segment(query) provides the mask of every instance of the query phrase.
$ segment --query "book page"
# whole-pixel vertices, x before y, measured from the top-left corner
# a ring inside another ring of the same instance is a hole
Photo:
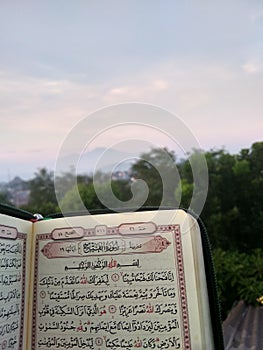
[[[212,338],[209,328],[209,312],[204,275],[196,273],[198,249],[193,250],[193,238],[198,232],[187,214],[182,211],[160,211],[158,212],[146,212],[75,217],[43,221],[35,224],[35,262],[32,319],[32,333],[30,349],[125,349],[151,348],[156,349],[213,349]]]
[[[29,302],[28,287],[30,265],[28,259],[30,252],[30,241],[32,226],[31,222],[15,218],[0,214],[0,349],[26,350],[27,326],[28,311],[27,306]]]

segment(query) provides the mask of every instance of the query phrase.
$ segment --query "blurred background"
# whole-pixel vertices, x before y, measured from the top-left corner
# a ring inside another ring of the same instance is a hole
[[[1,126],[0,149],[0,196],[2,202],[45,215],[59,211],[54,188],[54,172],[56,161],[62,142],[78,122],[98,109],[109,105],[133,101],[161,106],[180,117],[199,142],[200,148],[179,153],[166,137],[156,138],[154,132],[148,129],[149,149],[137,149],[137,157],[111,171],[111,187],[116,197],[125,202],[131,198],[131,184],[142,178],[146,181],[150,191],[145,205],[160,205],[163,194],[162,180],[156,169],[161,167],[167,174],[177,168],[181,177],[168,184],[169,193],[164,204],[189,208],[194,186],[190,159],[198,161],[200,151],[206,156],[209,174],[209,189],[205,206],[201,214],[210,236],[218,279],[223,319],[227,316],[234,302],[240,300],[259,307],[263,293],[263,211],[262,206],[263,184],[263,97],[263,5],[261,1],[218,1],[211,3],[204,1],[96,1],[13,1],[0,2],[0,110]],[[86,149],[81,168],[77,175],[78,190],[84,203],[89,210],[104,207],[95,193],[93,171],[95,162],[114,140],[114,133],[107,137],[98,138]],[[109,192],[109,185],[104,181],[111,161],[120,150],[111,147],[107,165],[96,170],[96,180],[105,198]],[[72,210],[79,210],[73,189],[69,189],[63,199],[63,207]],[[70,172],[59,175],[62,189],[72,180]],[[90,135],[100,127],[100,120],[89,125]],[[168,153],[172,161],[168,164],[163,161],[163,152]],[[143,138],[138,127],[134,132],[135,136]],[[126,150],[122,150],[124,159]]]

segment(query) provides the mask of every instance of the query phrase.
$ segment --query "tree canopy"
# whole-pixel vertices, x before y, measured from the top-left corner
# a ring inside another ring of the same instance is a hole
[[[259,280],[263,273],[263,208],[262,204],[263,192],[263,142],[257,142],[247,149],[243,149],[237,154],[231,154],[224,149],[214,150],[204,152],[209,175],[208,193],[201,216],[206,226],[214,253],[216,267],[218,274],[220,291],[224,312],[228,310],[235,298],[241,298],[251,303],[256,300],[262,286]],[[198,173],[198,156],[200,150],[193,151],[187,159],[178,161],[173,151],[162,149],[154,149],[144,154],[131,166],[129,179],[111,179],[103,173],[97,173],[94,177],[84,175],[78,176],[77,183],[64,194],[61,200],[63,211],[76,211],[81,210],[83,203],[88,210],[119,206],[126,207],[135,203],[130,200],[135,196],[139,201],[144,197],[140,181],[143,180],[148,185],[147,196],[143,206],[169,206],[189,208],[196,185],[200,190],[205,189],[205,179],[201,173],[195,179],[193,175],[193,165]],[[49,213],[59,211],[54,185],[53,173],[44,168],[37,170],[34,178],[29,181],[30,196],[28,205],[23,208],[33,212],[39,212],[45,215]],[[58,192],[72,182],[72,174],[63,174],[60,180]],[[7,200],[8,196],[5,192],[0,194],[1,200]]]
[[[207,164],[209,176],[209,184],[207,196],[201,216],[208,230],[212,247],[247,252],[251,249],[255,249],[263,246],[263,209],[262,205],[263,187],[263,142],[257,142],[252,145],[250,149],[243,149],[237,154],[231,154],[223,149],[209,151],[204,153]],[[139,199],[141,192],[138,180],[142,180],[148,185],[148,192],[144,206],[171,206],[189,208],[193,194],[196,181],[202,182],[202,175],[193,180],[192,166],[195,161],[195,171],[198,170],[198,151],[194,151],[187,159],[177,161],[174,152],[165,149],[154,149],[144,154],[130,167],[130,180],[113,180],[109,182],[107,176],[100,174],[93,177],[84,175],[77,177],[77,188],[69,188],[62,200],[63,208],[77,211],[80,207],[73,193],[77,190],[87,210],[103,208],[107,206],[120,206],[127,207],[135,193]],[[37,170],[34,178],[29,181],[30,195],[29,202],[25,209],[35,212],[41,212],[45,215],[59,210],[54,187],[53,173],[44,168]],[[65,174],[61,177],[60,185],[65,186],[72,181],[72,174]],[[2,198],[6,200],[6,194],[2,194]],[[198,184],[201,189],[203,184]]]

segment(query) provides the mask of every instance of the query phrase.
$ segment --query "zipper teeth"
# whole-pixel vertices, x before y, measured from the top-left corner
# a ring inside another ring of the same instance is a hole
[[[222,327],[221,310],[218,294],[217,280],[216,279],[214,264],[212,256],[211,248],[208,236],[207,231],[201,219],[194,214],[195,213],[190,212],[197,220],[201,230],[201,238],[203,243],[204,251],[205,269],[206,271],[209,300],[211,317],[212,321],[212,326],[215,344],[215,350],[224,350],[224,344]]]
[[[127,212],[139,212],[144,211],[165,210],[169,210],[180,209],[184,210],[184,209],[176,207],[166,206],[161,207],[157,206],[142,206],[144,207],[136,208],[120,208],[118,207],[110,209],[108,208],[95,209],[91,209],[87,211],[81,211],[61,213],[56,213],[50,214],[45,218],[59,218],[63,217],[89,215],[107,214],[111,214]]]

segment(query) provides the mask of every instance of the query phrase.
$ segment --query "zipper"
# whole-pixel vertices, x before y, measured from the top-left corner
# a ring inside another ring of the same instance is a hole
[[[31,213],[27,211],[13,207],[13,206],[6,204],[0,203],[0,213],[3,214],[21,219],[26,220],[32,221],[36,221],[36,217]]]
[[[189,210],[184,210],[193,216],[197,221],[200,228],[202,244],[203,248],[203,254],[207,284],[209,302],[211,318],[213,334],[214,338],[215,350],[224,350],[224,342],[222,326],[221,309],[218,293],[218,289],[217,282],[214,265],[212,254],[211,247],[208,235],[206,228],[203,222],[200,217],[193,212]]]

